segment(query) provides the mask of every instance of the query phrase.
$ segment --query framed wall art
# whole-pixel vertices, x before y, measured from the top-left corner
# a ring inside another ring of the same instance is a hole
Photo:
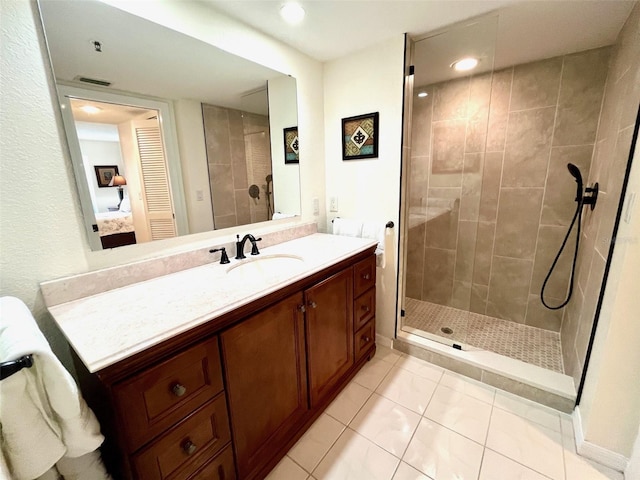
[[[378,134],[379,112],[376,112],[342,119],[342,152],[343,160],[374,158],[378,157]]]
[[[111,180],[114,176],[119,175],[118,166],[116,165],[103,165],[99,166],[94,166],[98,187],[103,188],[108,187]]]
[[[297,126],[283,129],[284,143],[284,158],[285,164],[295,164],[299,163],[299,149],[298,128]]]

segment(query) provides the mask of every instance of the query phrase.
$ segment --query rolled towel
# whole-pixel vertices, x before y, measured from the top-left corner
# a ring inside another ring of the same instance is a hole
[[[275,212],[272,217],[273,220],[295,217],[297,215],[293,214],[289,214],[285,213]]]
[[[355,220],[347,219],[336,217],[333,221],[333,234],[338,235],[354,237],[362,237],[363,222]]]

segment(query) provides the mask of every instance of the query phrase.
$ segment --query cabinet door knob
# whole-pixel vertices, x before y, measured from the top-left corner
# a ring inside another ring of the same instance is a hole
[[[364,342],[367,343],[371,341],[371,338],[367,336],[366,336],[364,337],[363,338]]]
[[[309,301],[308,304],[310,307],[315,309],[317,306],[316,302],[312,301]]]
[[[189,439],[187,439],[182,446],[183,451],[188,455],[192,455],[197,449],[197,446]]]
[[[305,313],[306,312],[306,308],[304,304],[300,304],[302,305],[298,305],[297,309],[302,313]]]
[[[176,397],[180,397],[184,395],[186,392],[186,387],[178,383],[176,383],[171,387],[171,391]]]
[[[370,273],[366,273],[362,275],[362,277],[364,280],[368,280],[372,278],[371,277]]]
[[[371,310],[369,306],[365,305],[364,305],[360,308],[363,308],[361,309],[368,313]]]

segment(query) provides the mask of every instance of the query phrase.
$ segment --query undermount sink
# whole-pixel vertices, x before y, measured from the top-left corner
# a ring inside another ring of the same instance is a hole
[[[294,273],[302,267],[304,263],[304,258],[295,255],[281,254],[274,254],[270,255],[264,255],[248,258],[240,263],[231,266],[226,270],[227,275],[240,275],[250,277],[261,276],[259,277],[272,276],[278,276],[289,273]]]

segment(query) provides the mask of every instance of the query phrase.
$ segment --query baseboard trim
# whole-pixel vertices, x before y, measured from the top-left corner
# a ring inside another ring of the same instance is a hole
[[[592,443],[585,440],[582,425],[582,420],[579,406],[576,406],[572,415],[572,419],[577,453],[582,456],[617,471],[624,472],[627,467],[629,461],[624,455],[614,452],[598,445]]]
[[[392,348],[393,343],[392,339],[376,333],[376,344],[390,348]]]

